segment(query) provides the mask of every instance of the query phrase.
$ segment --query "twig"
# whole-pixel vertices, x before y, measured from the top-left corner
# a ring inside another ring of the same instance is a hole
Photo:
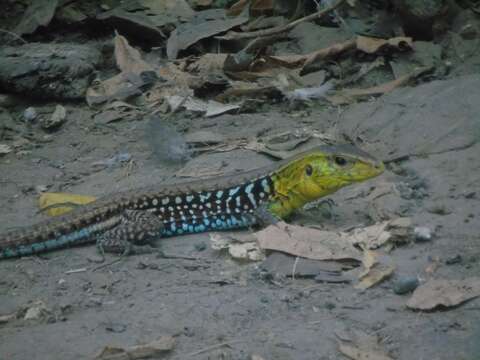
[[[228,346],[232,344],[238,343],[245,342],[245,340],[234,340],[232,341],[228,341],[214,345],[207,347],[191,353],[190,353],[185,356],[192,357],[206,352],[220,348],[224,346]]]
[[[25,44],[29,43],[25,40],[19,35],[13,32],[6,30],[0,29],[0,32],[3,33],[10,35],[15,38],[21,41]]]
[[[300,257],[297,256],[295,259],[295,261],[293,265],[292,272],[292,280],[295,280],[295,276],[296,270]]]
[[[200,259],[201,258],[181,255],[177,254],[169,253],[165,253],[161,252],[159,255],[160,258],[169,259],[178,259],[196,261]]]
[[[118,258],[108,263],[103,264],[96,267],[91,270],[93,272],[101,269],[114,264],[119,262],[123,260],[123,257]]]
[[[338,0],[337,2],[330,6],[322,10],[299,19],[291,22],[287,24],[267,29],[250,32],[239,33],[237,32],[230,32],[223,36],[216,37],[217,39],[226,40],[233,40],[246,39],[273,35],[288,31],[292,29],[299,24],[306,21],[310,21],[318,19],[324,16],[337,8],[345,2],[345,0]]]
[[[86,272],[87,270],[87,268],[80,268],[78,269],[74,269],[66,271],[65,274],[73,274],[82,272]]]

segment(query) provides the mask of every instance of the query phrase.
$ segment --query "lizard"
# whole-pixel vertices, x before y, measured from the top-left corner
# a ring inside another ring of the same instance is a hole
[[[367,153],[350,144],[318,146],[265,167],[236,174],[169,185],[155,185],[104,196],[89,204],[78,207],[66,214],[23,228],[12,230],[0,236],[0,259],[27,256],[70,246],[96,242],[100,250],[114,253],[129,254],[147,253],[156,250],[149,245],[157,238],[191,233],[242,228],[286,218],[293,212],[308,203],[335,192],[345,186],[380,175],[385,169],[384,164]]]

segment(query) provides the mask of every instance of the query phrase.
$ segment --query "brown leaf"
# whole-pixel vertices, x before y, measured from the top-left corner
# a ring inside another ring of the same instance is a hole
[[[322,260],[333,260],[350,259],[361,260],[361,254],[352,244],[344,234],[304,227],[286,224],[285,222],[280,222],[274,225],[271,225],[255,234],[261,248],[264,249],[281,251],[286,253],[311,259]]]
[[[227,11],[227,15],[230,16],[236,16],[240,14],[248,3],[250,1],[248,0],[239,0],[230,7]]]
[[[339,350],[348,357],[355,360],[392,360],[379,345],[379,337],[375,334],[370,334],[358,328],[349,327],[344,329],[345,334],[342,336],[348,339],[344,341],[339,341]]]
[[[357,290],[358,289],[364,290],[373,286],[379,283],[390,276],[394,272],[395,267],[392,263],[391,259],[387,256],[367,249],[364,253],[364,257],[362,262],[365,269],[359,276],[360,282],[354,286]]]
[[[114,53],[116,62],[119,69],[123,72],[130,72],[135,74],[139,74],[145,71],[152,71],[153,67],[149,64],[142,60],[140,52],[134,48],[130,46],[126,38],[116,33],[114,40]]]
[[[99,354],[94,359],[109,360],[130,360],[150,358],[157,358],[159,359],[163,357],[169,352],[173,350],[175,346],[175,339],[170,336],[163,336],[158,339],[147,344],[134,346],[127,348],[109,346],[105,346]]]
[[[353,244],[358,245],[363,249],[376,249],[389,242],[406,242],[405,239],[412,233],[412,223],[411,218],[404,217],[406,218],[398,218],[374,224],[366,227],[355,229],[349,232],[351,236]]]
[[[236,26],[243,24],[248,21],[248,17],[244,16],[238,16],[233,18],[224,17],[208,21],[208,19],[192,19],[192,21],[181,25],[171,33],[167,43],[167,55],[169,59],[176,59],[179,52],[198,42],[199,40],[210,37],[217,34],[228,30]]]
[[[412,49],[412,38],[408,37],[398,37],[387,39],[382,39],[363,36],[358,36],[356,40],[356,45],[357,49],[366,53],[371,54],[376,53],[380,51],[390,50],[405,51]]]
[[[376,350],[369,350],[361,349],[353,345],[347,344],[342,342],[339,346],[339,351],[344,355],[351,359],[356,360],[393,360],[392,358],[386,355],[382,351]]]
[[[328,47],[320,49],[310,53],[303,55],[270,56],[269,59],[272,62],[276,62],[278,65],[291,68],[294,67],[302,67],[304,68],[311,64],[320,60],[328,59],[333,58],[339,55],[344,52],[355,49],[356,45],[356,40],[352,39],[341,43],[334,44]]]
[[[86,100],[89,106],[100,104],[115,99],[120,100],[127,99],[133,96],[140,95],[141,93],[140,87],[144,85],[143,79],[137,74],[123,72],[103,81],[95,82],[87,89]]]
[[[407,306],[412,309],[419,310],[432,310],[440,306],[449,307],[458,305],[466,301],[480,296],[480,277],[474,277],[461,280],[442,280],[444,279],[431,280],[417,288],[414,292],[411,298],[407,301]]]
[[[199,58],[192,62],[191,59],[188,59],[189,63],[185,66],[185,70],[189,72],[193,73],[201,77],[207,76],[213,73],[220,73],[223,71],[225,60],[229,54],[213,53],[208,53],[199,57]]]

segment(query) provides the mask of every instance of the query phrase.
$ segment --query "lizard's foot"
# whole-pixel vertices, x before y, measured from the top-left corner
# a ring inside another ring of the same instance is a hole
[[[161,231],[163,227],[163,222],[156,216],[150,212],[133,210],[126,210],[122,217],[121,221],[118,225],[107,231],[97,238],[97,247],[102,255],[105,252],[115,253],[125,255],[155,253],[161,253],[160,249],[151,247],[149,244],[153,239],[161,235]]]

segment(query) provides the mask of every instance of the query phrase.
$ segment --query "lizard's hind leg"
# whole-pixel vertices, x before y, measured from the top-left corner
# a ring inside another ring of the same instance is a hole
[[[97,247],[102,255],[104,252],[119,253],[125,255],[159,252],[160,250],[149,245],[154,239],[160,236],[163,228],[163,223],[160,218],[151,212],[139,210],[125,210],[118,225],[97,237]]]

